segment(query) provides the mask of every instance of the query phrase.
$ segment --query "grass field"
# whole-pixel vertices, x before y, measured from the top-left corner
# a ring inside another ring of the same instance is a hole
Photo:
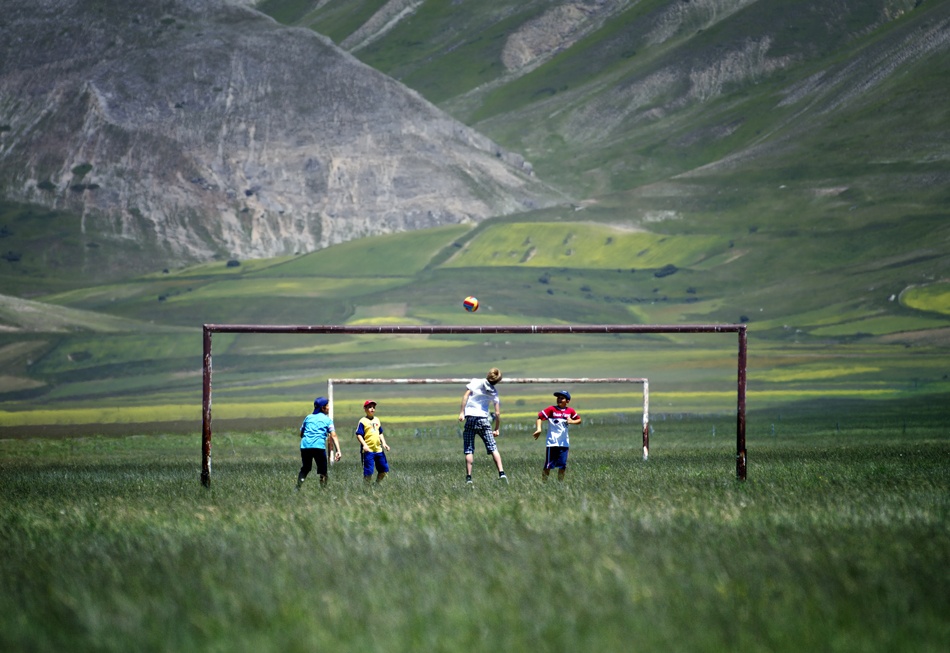
[[[921,401],[902,412],[886,402],[785,409],[776,430],[774,414],[750,416],[749,479],[736,481],[734,423],[692,417],[656,423],[649,462],[640,461],[636,427],[593,421],[573,428],[568,481],[541,483],[542,445],[522,430],[507,430],[499,441],[511,484],[499,487],[487,456],[476,456],[474,491],[465,491],[459,438],[455,430],[391,428],[391,474],[382,486],[363,486],[352,441],[344,436],[344,460],[332,468],[330,486],[321,490],[312,477],[298,494],[292,487],[299,460],[293,432],[219,432],[215,438],[212,488],[201,487],[199,438],[181,436],[0,440],[0,547],[0,649],[94,651],[301,651],[308,650],[429,651],[651,651],[943,651],[950,636],[950,474],[946,408],[938,401]]]

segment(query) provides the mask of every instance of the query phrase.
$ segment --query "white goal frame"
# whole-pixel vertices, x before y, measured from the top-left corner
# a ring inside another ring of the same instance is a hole
[[[642,408],[642,460],[648,460],[649,450],[649,382],[647,378],[632,378],[628,377],[612,378],[564,377],[545,378],[541,377],[527,377],[525,378],[504,378],[498,383],[511,384],[543,384],[556,385],[594,383],[599,384],[606,383],[619,384],[624,383],[641,384],[643,401]],[[329,401],[331,420],[333,416],[334,396],[334,385],[411,385],[446,384],[463,385],[471,382],[471,377],[461,378],[331,378],[327,380],[327,397]]]
[[[439,335],[443,334],[466,335],[511,334],[539,335],[550,334],[661,334],[706,333],[711,334],[734,333],[738,335],[737,379],[736,478],[742,482],[747,478],[746,426],[747,352],[747,324],[644,325],[640,324],[610,325],[487,325],[483,326],[461,325],[386,325],[378,326],[356,325],[291,325],[203,324],[202,419],[201,484],[209,489],[211,485],[212,405],[212,333],[279,333],[374,335]]]

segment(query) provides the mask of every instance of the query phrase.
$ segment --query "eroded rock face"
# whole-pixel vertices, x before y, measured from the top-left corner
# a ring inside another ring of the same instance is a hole
[[[537,18],[523,25],[508,38],[502,53],[502,61],[507,71],[515,71],[526,68],[530,69],[545,61],[558,52],[570,47],[578,40],[603,24],[603,22],[629,3],[615,0],[589,0],[583,1],[567,2],[554,6]]]
[[[309,251],[356,237],[480,219],[552,204],[557,195],[533,176],[528,163],[450,117],[401,84],[377,72],[309,30],[282,27],[256,11],[224,0],[173,0],[162,4],[141,0],[9,0],[0,34],[0,191],[9,198],[76,210],[83,215],[83,228],[108,237],[152,243],[169,257],[197,261],[217,254],[245,258]]]

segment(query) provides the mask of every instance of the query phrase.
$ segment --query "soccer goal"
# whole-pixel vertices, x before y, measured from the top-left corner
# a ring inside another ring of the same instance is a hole
[[[649,382],[647,378],[629,378],[625,377],[611,378],[559,377],[549,378],[536,377],[538,378],[504,378],[499,382],[505,384],[544,384],[548,385],[587,384],[640,384],[642,388],[642,457],[644,461],[648,460],[649,450]],[[334,395],[334,385],[433,385],[446,384],[463,385],[471,382],[471,377],[464,378],[403,378],[399,379],[377,378],[332,378],[327,380],[327,397],[330,401],[330,416],[333,417]]]
[[[204,324],[203,329],[202,463],[201,482],[206,488],[211,485],[212,405],[212,337],[214,333],[274,334],[425,335],[465,335],[518,334],[542,336],[546,334],[670,334],[703,333],[714,334],[733,333],[738,334],[737,385],[736,475],[739,480],[745,480],[747,463],[746,446],[746,380],[747,358],[747,328],[745,324],[642,325],[592,325],[482,326],[392,325],[367,326],[361,325],[266,325]],[[645,435],[648,427],[648,413],[644,411]]]

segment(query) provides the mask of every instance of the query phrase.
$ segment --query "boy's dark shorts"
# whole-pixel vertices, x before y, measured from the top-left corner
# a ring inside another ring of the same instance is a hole
[[[306,470],[308,474],[311,467],[311,461],[316,462],[317,470],[318,474],[322,476],[327,476],[328,472],[328,463],[327,452],[325,448],[301,448],[302,470]]]
[[[362,452],[363,472],[364,476],[372,476],[374,469],[374,465],[376,470],[381,473],[389,473],[389,467],[385,452],[380,452]]]
[[[546,455],[544,469],[548,470],[553,469],[566,469],[569,449],[568,447],[552,446],[546,448]]]

